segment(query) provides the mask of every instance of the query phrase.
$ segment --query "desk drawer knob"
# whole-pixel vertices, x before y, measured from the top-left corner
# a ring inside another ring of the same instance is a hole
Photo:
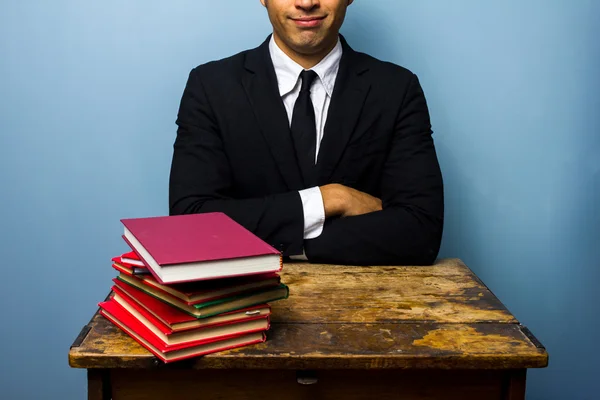
[[[312,385],[317,383],[318,379],[317,375],[315,371],[297,371],[297,382],[302,385]]]

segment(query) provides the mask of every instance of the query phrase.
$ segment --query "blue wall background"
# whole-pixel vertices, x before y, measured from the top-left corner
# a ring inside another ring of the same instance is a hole
[[[127,248],[122,244],[120,218],[167,214],[168,176],[178,103],[189,71],[195,65],[259,45],[271,28],[259,1],[138,0],[68,1],[4,0],[0,2],[0,254],[3,265],[0,283],[0,352],[3,356],[0,390],[8,399],[76,399],[85,397],[85,372],[67,367],[67,349],[107,293],[113,273],[108,259]],[[551,355],[551,367],[529,372],[528,399],[591,399],[597,387],[599,349],[600,219],[600,3],[594,0],[481,2],[476,0],[448,1],[357,0],[350,10],[343,32],[354,48],[406,66],[419,75],[429,101],[439,156],[446,182],[447,222],[441,255],[462,257],[525,325],[546,345]]]

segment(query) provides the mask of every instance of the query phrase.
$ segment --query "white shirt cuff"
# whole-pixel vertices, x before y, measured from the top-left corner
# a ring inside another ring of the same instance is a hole
[[[318,186],[298,191],[301,198],[304,214],[304,239],[312,239],[318,237],[322,232],[325,219],[325,213],[321,191]]]

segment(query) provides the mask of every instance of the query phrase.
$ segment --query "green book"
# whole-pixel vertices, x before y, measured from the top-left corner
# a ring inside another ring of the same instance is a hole
[[[282,299],[286,299],[289,295],[289,288],[284,284],[280,284],[276,286],[264,288],[253,292],[245,293],[230,297],[210,301],[194,305],[190,305],[178,299],[152,287],[140,284],[132,278],[125,274],[120,274],[117,278],[121,281],[127,284],[136,290],[140,290],[153,297],[179,309],[196,318],[204,318],[249,307],[256,305],[263,304]]]

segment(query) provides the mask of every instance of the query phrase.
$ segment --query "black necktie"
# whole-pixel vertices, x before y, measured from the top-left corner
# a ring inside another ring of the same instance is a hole
[[[316,132],[315,111],[310,96],[310,88],[318,74],[311,70],[303,70],[300,75],[302,83],[300,92],[294,106],[291,125],[291,130],[297,157],[305,183],[308,187],[316,185],[316,169],[315,164],[316,142]]]

